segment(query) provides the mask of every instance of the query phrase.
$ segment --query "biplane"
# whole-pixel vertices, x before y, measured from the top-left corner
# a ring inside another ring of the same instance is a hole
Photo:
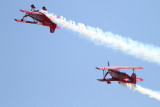
[[[56,23],[55,23],[48,17],[43,13],[38,10],[35,10],[35,7],[32,3],[31,7],[31,11],[23,10],[19,10],[22,12],[26,13],[23,17],[22,19],[13,19],[18,22],[28,23],[41,25],[50,27],[50,32],[53,33],[54,33],[55,29],[60,29],[59,26],[58,27]],[[29,17],[33,19],[33,21],[28,21],[24,19],[27,17]],[[42,10],[46,10],[45,11],[47,10],[43,5]],[[61,18],[59,16],[56,18]]]
[[[136,84],[137,81],[143,81],[143,79],[141,78],[136,78],[136,74],[134,72],[135,69],[143,69],[142,67],[136,66],[110,66],[108,61],[108,67],[96,67],[96,69],[101,70],[103,71],[103,78],[101,79],[96,79],[99,81],[104,82],[108,82],[106,83],[111,84],[111,81],[118,81],[118,83],[127,83]],[[119,69],[132,69],[133,71],[132,75],[130,77],[127,73],[123,72],[120,72]],[[112,78],[106,78],[106,77],[109,73]],[[104,71],[106,71],[107,69],[107,72]]]

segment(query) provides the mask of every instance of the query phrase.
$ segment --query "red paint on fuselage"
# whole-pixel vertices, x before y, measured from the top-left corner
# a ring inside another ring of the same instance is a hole
[[[129,83],[136,84],[136,81],[142,81],[144,80],[140,78],[136,78],[136,74],[134,73],[134,69],[143,69],[142,67],[136,66],[110,66],[106,67],[96,67],[96,69],[101,70],[103,70],[104,73],[105,70],[109,70],[108,71],[105,75],[103,74],[103,79],[96,79],[99,81],[103,82],[107,82],[108,84],[112,83],[109,81],[116,81],[124,83]],[[133,71],[132,75],[130,76],[126,73],[118,71],[120,70],[118,69],[132,69]],[[107,74],[110,74],[112,78],[106,78]]]
[[[36,14],[30,13],[27,15],[36,20],[37,20],[37,21],[42,23],[42,25],[47,26],[58,26],[50,20],[46,15],[40,12],[39,13],[41,14]]]
[[[28,23],[41,25],[50,27],[50,32],[53,33],[54,33],[54,32],[56,28],[59,29],[61,29],[57,26],[58,25],[53,22],[52,21],[52,20],[43,13],[35,10],[34,11],[20,10],[21,11],[27,14],[25,14],[25,15],[21,20],[19,19],[15,19],[15,21],[20,22]],[[25,19],[23,18],[29,16],[30,17],[35,21],[29,21],[23,20]]]
[[[121,82],[128,83],[135,83],[135,81],[134,80],[136,79],[136,75],[135,78],[133,78],[127,74],[119,71],[117,70],[109,70],[108,72],[114,80]]]

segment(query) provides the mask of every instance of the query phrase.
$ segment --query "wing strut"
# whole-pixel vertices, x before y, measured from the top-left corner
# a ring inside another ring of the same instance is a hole
[[[103,71],[103,77],[104,75],[104,69]]]
[[[105,78],[108,74],[108,72],[107,72],[104,77]]]

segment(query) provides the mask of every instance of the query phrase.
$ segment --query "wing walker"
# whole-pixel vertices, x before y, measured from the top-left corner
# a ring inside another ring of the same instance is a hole
[[[31,7],[31,11],[24,10],[20,10],[20,11],[25,13],[25,14],[22,19],[14,19],[15,21],[20,22],[34,24],[36,24],[50,27],[50,32],[53,33],[54,33],[55,29],[60,29],[59,26],[58,27],[56,23],[55,23],[48,17],[43,13],[38,10],[35,10],[35,7],[32,3]],[[24,19],[27,17],[29,17],[33,19],[33,21],[28,21]],[[42,10],[47,11],[47,10],[43,5]],[[56,18],[61,18],[59,16]]]

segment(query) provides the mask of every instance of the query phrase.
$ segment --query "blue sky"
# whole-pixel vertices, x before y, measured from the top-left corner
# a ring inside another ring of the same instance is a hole
[[[116,34],[119,34],[125,37],[128,37],[146,44],[151,44],[156,46],[160,46],[159,41],[160,29],[160,16],[159,9],[160,1],[156,0],[140,0],[129,1],[125,0],[97,0],[99,1],[91,0],[59,0],[55,1],[51,0],[41,0],[37,1],[25,0],[16,0],[12,1],[7,0],[3,1],[0,1],[1,5],[1,22],[0,26],[1,30],[0,35],[0,82],[0,106],[3,107],[76,107],[103,107],[110,106],[114,107],[121,106],[126,107],[128,106],[133,107],[137,106],[150,107],[155,107],[159,105],[159,101],[148,97],[147,95],[142,95],[136,91],[132,91],[128,88],[120,86],[116,81],[109,85],[105,83],[98,82],[96,78],[102,78],[102,72],[94,68],[97,66],[107,66],[107,61],[110,61],[110,65],[125,66],[141,66],[145,69],[137,71],[137,76],[143,78],[143,82],[137,83],[142,86],[156,91],[160,91],[159,80],[160,82],[159,74],[160,76],[159,65],[141,60],[128,55],[118,50],[116,50],[102,46],[96,45],[93,42],[82,37],[77,33],[71,31],[65,28],[61,28],[60,30],[56,30],[54,34],[50,33],[49,27],[20,23],[16,23],[13,19],[20,19],[25,14],[18,10],[21,9],[30,10],[30,5],[33,4],[39,9],[45,5],[49,12],[54,13],[58,15],[63,16],[76,22],[80,22],[93,27],[98,27],[104,31],[110,31]],[[125,71],[130,74],[131,74],[131,71]]]

